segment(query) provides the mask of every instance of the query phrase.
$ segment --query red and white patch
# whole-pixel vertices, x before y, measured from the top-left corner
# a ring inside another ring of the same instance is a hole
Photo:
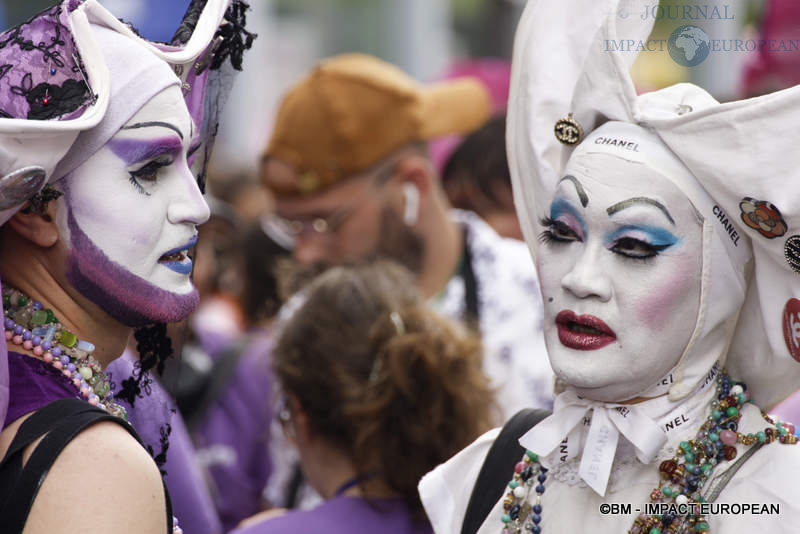
[[[784,308],[783,315],[783,332],[786,345],[790,353],[795,360],[800,362],[800,300],[793,298],[788,300]]]

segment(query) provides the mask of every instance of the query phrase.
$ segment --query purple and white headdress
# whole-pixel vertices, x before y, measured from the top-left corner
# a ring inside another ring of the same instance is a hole
[[[231,69],[241,70],[242,52],[251,45],[254,36],[244,29],[244,12],[248,5],[240,0],[192,0],[171,44],[155,43],[142,38],[134,29],[114,16],[96,0],[65,0],[20,25],[0,34],[0,226],[46,185],[62,178],[102,147],[147,101],[168,86],[175,84],[182,86],[186,103],[203,144],[191,163],[202,189],[206,162],[217,126],[217,115],[230,80]],[[4,340],[0,339],[0,420],[4,419],[8,396],[6,349]]]

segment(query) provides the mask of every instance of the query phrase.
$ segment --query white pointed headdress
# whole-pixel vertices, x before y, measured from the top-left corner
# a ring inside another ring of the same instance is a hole
[[[607,44],[622,40],[645,41],[652,28],[652,18],[618,16],[615,0],[592,2],[531,0],[527,5],[516,34],[508,118],[507,141],[516,206],[525,238],[534,256],[537,250],[538,218],[545,213],[573,147],[557,141],[553,126],[570,113],[587,135],[608,120],[637,124],[655,135],[693,175],[696,183],[677,183],[704,218],[704,253],[700,309],[696,330],[673,373],[674,383],[669,390],[670,399],[678,400],[692,393],[717,360],[725,361],[732,378],[746,382],[752,397],[763,408],[774,405],[800,386],[800,238],[800,180],[797,125],[800,120],[800,86],[748,100],[720,104],[699,86],[682,84],[638,96],[628,71],[637,55]],[[635,0],[643,12],[646,2]]]

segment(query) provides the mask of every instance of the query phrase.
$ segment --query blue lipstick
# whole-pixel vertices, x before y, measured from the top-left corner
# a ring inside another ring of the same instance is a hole
[[[184,245],[170,250],[164,253],[159,261],[160,264],[182,275],[187,275],[192,272],[193,262],[184,252],[188,251],[196,245],[198,238],[196,234]],[[177,258],[169,258],[172,256],[180,256]]]

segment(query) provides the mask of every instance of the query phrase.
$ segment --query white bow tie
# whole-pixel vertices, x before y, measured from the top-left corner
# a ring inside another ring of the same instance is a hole
[[[654,421],[635,405],[625,405],[592,401],[579,397],[573,390],[569,389],[556,396],[553,414],[540,422],[520,438],[520,444],[538,455],[552,466],[557,459],[559,448],[566,437],[570,449],[574,451],[586,430],[582,420],[591,408],[593,413],[582,455],[579,471],[581,478],[599,495],[604,497],[620,433],[635,447],[637,459],[646,464],[650,463],[667,440],[667,436]]]

